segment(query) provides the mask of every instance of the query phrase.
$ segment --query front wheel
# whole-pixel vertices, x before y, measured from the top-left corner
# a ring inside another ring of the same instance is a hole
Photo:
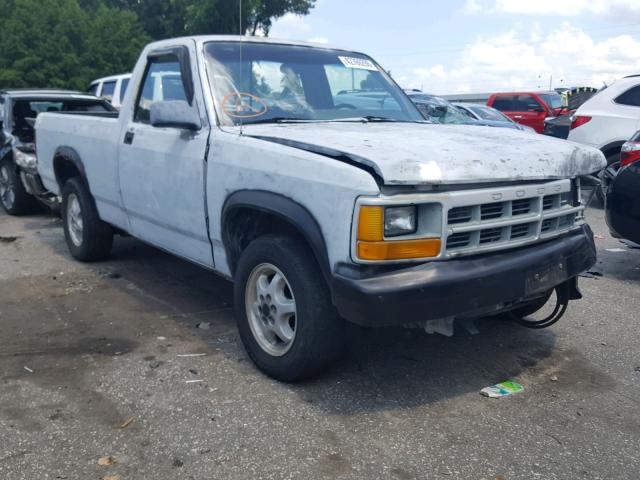
[[[65,183],[62,193],[62,217],[66,242],[72,256],[78,260],[86,262],[105,259],[109,256],[113,242],[113,228],[100,219],[93,199],[83,181],[77,177],[69,180]]]
[[[234,292],[235,313],[242,342],[254,363],[269,376],[282,381],[295,381],[310,377],[327,368],[341,352],[344,339],[344,322],[339,318],[332,304],[329,290],[312,253],[300,240],[280,235],[267,235],[252,242],[243,253],[237,267]]]

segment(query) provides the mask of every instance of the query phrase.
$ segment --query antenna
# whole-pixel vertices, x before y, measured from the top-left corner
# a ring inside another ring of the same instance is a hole
[[[243,33],[242,29],[243,21],[242,0],[239,0],[239,33],[240,37],[239,56],[239,64],[240,72],[239,76],[240,84],[240,88],[242,88],[243,82],[243,58],[242,54],[243,44]],[[243,135],[243,118],[240,118],[240,135]],[[241,106],[243,102],[242,95],[240,92],[238,100]]]

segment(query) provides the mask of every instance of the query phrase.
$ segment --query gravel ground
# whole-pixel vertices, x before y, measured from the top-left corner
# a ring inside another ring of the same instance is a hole
[[[0,478],[17,479],[328,479],[637,479],[640,471],[640,327],[640,250],[630,250],[608,235],[601,209],[588,211],[599,249],[598,277],[580,279],[585,299],[573,302],[566,317],[550,330],[532,331],[495,319],[478,320],[479,335],[458,331],[452,339],[408,329],[368,330],[352,327],[349,354],[334,370],[313,381],[290,386],[270,380],[253,368],[239,341],[231,310],[231,285],[218,277],[130,238],[117,239],[111,261],[84,266],[68,256],[59,221],[44,214],[18,218],[0,215]],[[524,392],[501,399],[488,399],[478,393],[484,387],[509,378],[524,385]]]

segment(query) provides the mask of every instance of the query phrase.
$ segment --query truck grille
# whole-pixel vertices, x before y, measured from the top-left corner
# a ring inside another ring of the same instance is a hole
[[[524,187],[520,190],[516,187],[512,187],[503,194],[494,194],[493,198],[505,198],[501,201],[466,204],[467,199],[479,198],[477,191],[465,198],[463,191],[455,197],[455,205],[450,205],[445,218],[448,231],[445,256],[471,254],[487,250],[499,250],[517,246],[552,237],[574,228],[582,216],[583,206],[572,206],[571,185],[569,181],[559,181],[552,184],[554,193],[549,194],[547,188],[533,185]]]

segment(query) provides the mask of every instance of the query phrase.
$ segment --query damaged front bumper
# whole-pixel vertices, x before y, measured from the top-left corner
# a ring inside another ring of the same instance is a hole
[[[555,239],[521,248],[445,261],[425,263],[418,266],[368,275],[342,267],[334,274],[332,287],[334,303],[341,316],[347,320],[360,325],[376,327],[408,324],[415,322],[454,317],[467,318],[517,307],[574,278],[594,265],[596,261],[596,250],[591,229],[586,224],[578,229]]]

